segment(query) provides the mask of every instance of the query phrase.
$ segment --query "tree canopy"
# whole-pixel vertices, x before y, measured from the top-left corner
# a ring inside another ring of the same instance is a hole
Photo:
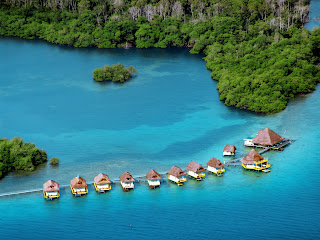
[[[32,143],[24,143],[22,139],[18,137],[14,137],[13,139],[9,140],[5,138],[0,139],[0,178],[4,176],[8,173],[15,170],[19,170],[32,171],[34,170],[36,166],[47,161],[47,152],[38,148]]]
[[[107,80],[124,82],[131,78],[133,73],[137,73],[137,71],[133,66],[129,66],[128,68],[121,64],[115,64],[110,66],[106,65],[102,68],[95,69],[93,72],[93,77],[95,81],[99,81],[99,82],[103,81],[107,81]]]
[[[316,65],[320,60],[320,28],[310,31],[302,28],[303,23],[307,20],[309,9],[309,0],[294,1],[290,0],[279,1],[275,0],[191,0],[187,1],[183,0],[136,0],[132,1],[116,0],[111,1],[99,0],[55,0],[49,1],[7,0],[0,0],[0,34],[7,36],[16,36],[29,39],[37,37],[53,43],[85,47],[113,48],[126,46],[131,44],[139,48],[157,47],[162,48],[173,46],[181,47],[186,46],[191,48],[190,53],[195,54],[204,53],[207,64],[207,68],[211,70],[213,79],[218,81],[217,88],[220,94],[220,98],[227,105],[262,113],[279,112],[287,106],[289,100],[296,95],[312,92],[320,78],[320,70]],[[105,71],[101,69],[96,71],[96,79],[102,79],[106,77]],[[118,81],[125,79],[117,75]]]

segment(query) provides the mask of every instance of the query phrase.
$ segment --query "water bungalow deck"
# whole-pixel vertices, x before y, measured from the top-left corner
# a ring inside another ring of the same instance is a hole
[[[231,165],[232,166],[240,166],[243,164],[239,161],[243,158],[241,156],[240,158],[232,159],[234,160],[224,161],[225,166],[226,165],[227,166]],[[260,155],[270,150],[272,148],[268,147],[264,147],[263,150],[262,150],[258,152]]]
[[[283,148],[290,144],[290,143],[294,141],[292,140],[286,139],[272,146],[267,147],[262,145],[252,145],[252,147],[253,147],[266,149],[268,149],[261,153],[265,153],[263,152],[268,151],[272,149],[273,150],[279,150],[279,151],[283,150]],[[259,153],[261,154],[260,151]]]
[[[270,150],[277,150],[281,151],[286,146],[295,140],[292,140],[287,139],[277,144],[269,147],[261,146],[253,146],[259,148],[263,148],[257,153],[262,154]],[[16,192],[12,192],[0,194],[0,198],[3,197],[8,197],[16,195],[24,194],[28,194],[32,193],[41,192],[43,191],[43,187],[38,189],[33,189],[22,191]],[[240,161],[242,157],[240,158],[239,158],[227,161],[223,161],[226,166],[240,166],[242,165]],[[137,176],[139,177],[135,177],[135,182],[142,183],[148,183],[148,182],[145,176]],[[168,181],[169,183],[169,179],[166,178],[167,174],[168,173],[162,173],[158,174],[163,178],[159,182],[164,182]],[[114,179],[114,180],[110,182],[113,184],[117,184],[121,185],[119,179]],[[60,188],[63,189],[69,188],[71,186],[68,184],[66,185],[60,185]],[[88,185],[94,185],[94,182],[87,182]],[[186,171],[186,168],[181,170]],[[202,164],[205,165],[207,164]]]
[[[290,143],[294,141],[292,140],[287,139],[279,143],[272,146],[266,147],[267,146],[256,145],[252,147],[262,148],[263,149],[258,152],[261,155],[266,152],[270,150],[275,150],[282,151],[284,147],[290,144]],[[243,164],[240,161],[242,158],[243,157],[227,161],[224,161],[224,164],[228,166],[230,165],[233,166],[240,166]]]

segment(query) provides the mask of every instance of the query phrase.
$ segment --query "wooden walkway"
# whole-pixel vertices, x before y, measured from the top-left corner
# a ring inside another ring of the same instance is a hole
[[[16,195],[27,194],[41,192],[44,190],[41,188],[37,189],[33,189],[22,191],[15,192],[11,192],[0,194],[0,198],[4,197],[8,197]],[[146,177],[140,176],[136,177],[134,177],[135,179],[135,183],[147,183],[147,181]],[[70,185],[60,185],[60,191],[63,189],[67,190],[70,189]],[[167,176],[166,174],[160,174],[162,178],[161,182],[168,181]],[[119,179],[110,180],[112,184],[120,185],[120,181]],[[87,182],[88,187],[89,186],[92,185],[93,187],[94,182]]]
[[[16,195],[34,193],[38,192],[42,192],[44,190],[41,188],[37,189],[33,189],[22,191],[16,192],[12,192],[0,194],[0,198],[3,197],[7,197]],[[287,140],[277,146],[277,148],[273,147],[269,147],[257,146],[258,147],[263,149],[257,153],[262,154],[272,149],[274,150],[278,150],[282,148],[292,142],[292,140]],[[240,158],[235,159],[228,161],[224,161],[225,166],[241,166],[241,162],[240,161],[242,157]],[[147,183],[147,180],[145,176],[138,176],[134,177],[136,181],[134,182],[139,183]],[[159,173],[161,177],[161,182],[165,182],[169,181],[166,173]],[[112,184],[120,184],[120,180],[119,179],[110,180]],[[69,189],[71,185],[60,185],[60,189]],[[88,185],[93,185],[94,182],[87,182]],[[202,166],[206,166],[206,164],[202,164]],[[182,170],[186,172],[186,169],[182,169]]]
[[[243,157],[235,159],[228,161],[224,161],[224,164],[227,166],[232,165],[230,166],[235,166],[239,165],[240,166],[242,165],[240,161],[242,158]],[[260,155],[270,150],[272,148],[268,147],[265,147],[257,153],[261,154]]]
[[[270,150],[279,150],[279,151],[292,142],[294,141],[288,139],[275,146],[268,147],[260,146],[255,146],[253,147],[261,148],[263,149],[257,152],[261,155],[266,152]],[[241,166],[240,159],[241,161],[242,157],[240,158],[235,159],[228,161],[224,161],[224,164],[227,166],[231,165],[232,166]]]

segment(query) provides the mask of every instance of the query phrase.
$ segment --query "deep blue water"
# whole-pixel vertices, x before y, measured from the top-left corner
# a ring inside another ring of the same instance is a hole
[[[91,186],[88,195],[81,198],[73,197],[68,188],[62,190],[60,200],[46,202],[40,193],[26,194],[0,198],[0,239],[62,238],[99,239],[189,239],[193,238],[244,239],[258,238],[263,239],[318,239],[320,232],[320,181],[318,165],[320,158],[317,152],[320,145],[320,95],[319,88],[312,94],[298,97],[291,102],[285,111],[272,115],[259,115],[224,106],[220,101],[216,86],[200,55],[190,55],[187,49],[174,49],[123,50],[79,49],[48,44],[42,41],[0,38],[0,136],[10,138],[18,136],[45,149],[50,157],[57,156],[61,163],[59,167],[42,166],[36,172],[29,174],[13,173],[0,181],[0,194],[42,187],[44,181],[55,178],[60,184],[68,184],[71,179],[79,174],[89,180],[102,171],[115,180],[123,171],[130,171],[134,176],[145,175],[152,167],[159,172],[167,172],[173,164],[183,168],[192,160],[205,164],[211,157],[222,159],[222,149],[225,144],[236,144],[239,157],[249,150],[242,146],[242,139],[267,126],[284,136],[297,140],[282,152],[269,152],[265,154],[272,165],[272,171],[268,174],[248,172],[238,167],[228,167],[224,177],[219,178],[210,175],[202,182],[188,181],[182,188],[165,182],[159,190],[151,191],[144,183],[138,184],[133,192],[124,192],[115,184],[111,192],[98,195]],[[137,76],[125,84],[99,84],[92,80],[92,69],[115,63],[134,65],[139,72]]]

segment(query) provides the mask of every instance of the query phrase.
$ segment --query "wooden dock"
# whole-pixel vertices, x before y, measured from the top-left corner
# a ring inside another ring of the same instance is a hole
[[[277,150],[281,151],[286,146],[292,142],[294,141],[292,140],[288,140],[288,139],[278,144],[270,147],[258,146],[253,146],[255,147],[262,148],[258,153],[262,155],[264,153],[270,150]],[[8,197],[16,195],[25,194],[35,193],[37,192],[41,192],[44,190],[41,188],[37,189],[32,189],[23,191],[13,192],[6,193],[0,194],[0,198],[4,197]],[[240,161],[242,157],[240,158],[235,159],[228,161],[224,161],[225,166],[240,166],[242,165]],[[138,176],[134,177],[137,183],[147,183],[147,180],[145,176]],[[161,178],[162,176],[161,182],[165,182],[169,181],[166,173],[160,173]],[[112,184],[119,184],[120,186],[120,181],[119,179],[110,180]],[[67,185],[60,185],[60,189],[69,189],[70,185],[69,184]],[[87,182],[88,185],[93,185],[94,182]],[[182,170],[186,172],[186,169],[182,169]],[[206,167],[206,164],[201,165]]]
[[[261,148],[263,149],[257,152],[261,155],[266,152],[270,150],[275,150],[282,151],[284,147],[290,144],[290,143],[294,141],[292,140],[286,139],[288,140],[285,140],[280,143],[273,146],[268,147],[257,145],[253,146],[257,148]],[[224,164],[227,166],[241,166],[240,159],[241,161],[242,157],[240,158],[235,159],[228,161],[224,161]]]
[[[243,158],[241,157],[242,158],[238,158],[228,161],[224,161],[224,164],[227,166],[240,166],[242,165],[240,161]],[[270,150],[272,148],[268,147],[264,147],[263,149],[258,152],[261,155],[266,152]]]

